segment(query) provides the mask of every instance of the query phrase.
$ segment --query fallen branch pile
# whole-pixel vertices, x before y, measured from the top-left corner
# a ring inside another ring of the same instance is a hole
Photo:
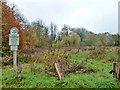
[[[80,63],[82,64],[78,64],[71,67],[66,70],[64,70],[64,73],[67,74],[75,72],[83,68],[84,66],[87,62],[87,60],[84,60]]]

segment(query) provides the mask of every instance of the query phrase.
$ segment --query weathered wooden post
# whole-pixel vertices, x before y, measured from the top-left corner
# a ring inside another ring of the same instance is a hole
[[[18,29],[15,27],[13,27],[10,31],[9,38],[9,42],[10,48],[13,52],[13,66],[15,75],[17,75],[17,50],[19,43],[19,38]]]
[[[22,76],[21,74],[22,68],[22,63],[20,63],[22,62],[18,63],[18,77],[20,81]]]
[[[59,63],[56,63],[54,64],[58,75],[60,80],[62,80],[60,81],[64,80],[64,78],[63,73],[62,73],[60,68]]]
[[[119,63],[114,62],[113,65],[113,69],[114,73],[113,71],[113,77],[117,79],[118,81],[119,79]]]

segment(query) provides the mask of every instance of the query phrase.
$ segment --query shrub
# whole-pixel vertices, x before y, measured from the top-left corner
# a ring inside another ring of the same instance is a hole
[[[107,51],[105,47],[99,47],[95,49],[96,50],[91,51],[87,58],[92,59],[96,59],[100,60],[104,58],[107,53]]]
[[[45,52],[44,58],[44,62],[46,66],[46,70],[49,71],[55,72],[54,63],[59,63],[62,70],[64,70],[68,67],[70,66],[67,64],[71,62],[69,60],[71,57],[70,53],[72,53],[65,50],[62,50],[59,48],[54,49],[56,48],[51,48]]]
[[[43,62],[43,57],[45,49],[44,48],[42,49],[43,48],[38,49],[32,48],[25,48],[21,50],[18,52],[18,61],[25,63],[32,62],[39,62],[39,63]]]

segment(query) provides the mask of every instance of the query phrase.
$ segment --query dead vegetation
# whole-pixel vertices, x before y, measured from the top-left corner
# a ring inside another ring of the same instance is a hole
[[[61,69],[64,74],[75,73],[78,71],[82,71],[84,73],[94,73],[94,70],[88,70],[84,69],[84,65],[88,64],[87,63],[87,59],[96,59],[100,60],[104,58],[106,54],[113,52],[118,52],[119,50],[119,48],[117,47],[96,47],[94,46],[90,47],[86,46],[88,47],[83,46],[85,47],[57,47],[59,48],[53,47],[52,48],[50,47],[34,48],[25,48],[19,51],[18,56],[18,62],[26,63],[34,63],[32,62],[38,63],[42,63],[47,66],[45,68],[45,73],[49,73],[52,72],[54,76],[55,75],[57,74],[55,69],[54,64],[56,62],[60,64],[60,67]],[[72,62],[69,60],[71,57],[71,55],[72,53],[79,54],[80,51],[84,51],[87,52],[88,50],[89,54],[86,58],[86,60],[81,60],[83,61],[79,64],[76,62]],[[2,63],[4,66],[9,65],[11,64],[12,66],[13,60],[12,56],[7,56],[2,58]],[[42,72],[40,68],[38,69],[33,70],[34,73],[41,72]],[[34,64],[30,64],[32,65]]]

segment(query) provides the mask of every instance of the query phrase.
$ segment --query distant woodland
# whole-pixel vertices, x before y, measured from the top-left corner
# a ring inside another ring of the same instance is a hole
[[[81,28],[82,26],[75,28],[70,28],[72,27],[65,24],[63,26],[61,29],[61,31],[58,31],[57,25],[55,23],[51,22],[49,26],[45,25],[44,21],[42,19],[40,20],[36,20],[30,23],[28,21],[23,14],[22,15],[16,6],[17,5],[10,5],[6,2],[2,2],[2,7],[1,6],[0,8],[2,8],[2,18],[0,16],[0,20],[2,20],[2,37],[1,36],[0,38],[2,38],[2,48],[3,52],[8,52],[10,47],[8,44],[9,44],[9,38],[10,30],[13,26],[14,27],[18,28],[20,36],[20,42],[19,49],[21,49],[25,47],[33,47],[37,48],[49,46],[50,47],[56,46],[57,47],[75,46],[118,46],[120,41],[119,38],[118,34],[114,34],[114,35],[107,32],[96,34],[95,33],[90,31],[83,27],[84,28]]]

